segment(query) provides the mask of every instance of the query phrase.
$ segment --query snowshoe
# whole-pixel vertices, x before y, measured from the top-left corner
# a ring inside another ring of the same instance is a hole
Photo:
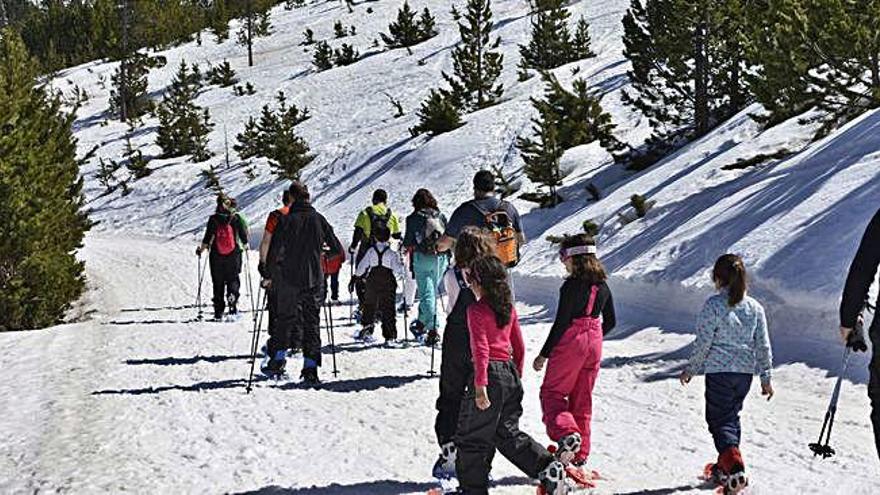
[[[732,495],[740,493],[748,486],[749,481],[744,471],[741,471],[729,474],[726,480],[722,487],[722,493],[725,495]]]
[[[425,328],[423,323],[419,320],[414,320],[410,325],[409,330],[414,336],[418,341],[425,333]]]
[[[432,469],[432,476],[437,479],[441,480],[455,478],[456,476],[456,471],[455,466],[457,454],[457,448],[453,442],[447,442],[441,446],[441,452]]]
[[[424,344],[430,347],[435,346],[439,344],[440,340],[438,332],[435,329],[429,330],[424,340]]]
[[[374,327],[371,325],[366,325],[358,332],[356,334],[354,338],[357,340],[362,341],[366,343],[369,343],[373,341],[373,337]]]
[[[278,350],[272,358],[270,358],[264,367],[261,362],[261,372],[270,379],[279,379],[283,377],[285,371],[286,361],[286,350]]]
[[[540,483],[537,491],[538,495],[564,495],[570,493],[570,489],[566,482],[566,474],[564,465],[559,460],[554,460],[543,470],[537,475]]]
[[[565,465],[570,465],[580,451],[582,441],[579,433],[574,432],[559,439],[554,454],[557,459]]]
[[[355,309],[351,316],[354,320],[356,324],[361,324],[362,317],[362,313],[360,309],[361,308]]]
[[[318,377],[317,371],[317,367],[307,367],[302,369],[300,377],[303,385],[308,386],[316,386],[321,383]]]

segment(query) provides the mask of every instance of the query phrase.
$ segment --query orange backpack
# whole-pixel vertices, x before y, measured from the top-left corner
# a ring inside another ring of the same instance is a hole
[[[518,236],[510,216],[505,208],[506,204],[503,200],[494,211],[489,212],[482,209],[472,202],[474,206],[484,217],[486,227],[496,240],[496,256],[508,267],[513,267],[517,265],[520,259]]]

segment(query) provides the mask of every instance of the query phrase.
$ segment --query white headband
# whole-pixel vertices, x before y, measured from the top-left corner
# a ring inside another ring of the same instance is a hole
[[[562,258],[569,258],[577,255],[592,254],[597,254],[597,250],[596,246],[592,245],[581,245],[561,250]]]

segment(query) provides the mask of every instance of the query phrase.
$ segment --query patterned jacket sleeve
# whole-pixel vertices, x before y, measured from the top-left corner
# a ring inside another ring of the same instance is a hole
[[[758,305],[757,326],[754,345],[756,354],[756,373],[760,376],[762,383],[769,383],[771,379],[772,361],[772,352],[766,316],[764,308]]]
[[[712,345],[718,325],[715,307],[713,303],[713,298],[706,302],[698,317],[696,329],[697,335],[693,351],[687,366],[686,371],[691,375],[695,375],[699,373],[703,367]]]

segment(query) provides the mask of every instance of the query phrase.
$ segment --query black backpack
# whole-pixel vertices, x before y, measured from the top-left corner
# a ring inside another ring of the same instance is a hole
[[[390,239],[390,233],[391,235],[389,224],[392,214],[391,208],[386,209],[385,214],[381,215],[376,214],[373,208],[371,207],[366,210],[370,223],[370,234],[369,239],[371,246],[377,242],[377,233],[382,232],[387,232]]]

